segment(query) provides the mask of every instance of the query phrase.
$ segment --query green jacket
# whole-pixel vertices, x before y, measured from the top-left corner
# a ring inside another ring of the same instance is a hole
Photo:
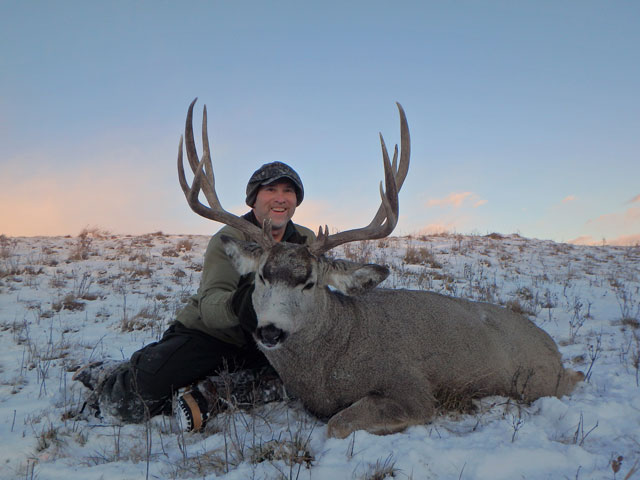
[[[200,284],[197,293],[190,298],[187,304],[177,315],[177,321],[189,328],[196,329],[225,342],[244,347],[246,343],[246,337],[239,324],[238,319],[231,309],[231,298],[237,287],[240,275],[233,266],[222,245],[221,236],[224,235],[241,240],[250,241],[247,235],[232,227],[226,226],[221,229],[211,238],[206,251]],[[303,240],[307,245],[315,239],[315,235],[309,228],[294,224],[290,221],[286,228],[283,241],[292,240]],[[256,224],[252,211],[244,217]]]

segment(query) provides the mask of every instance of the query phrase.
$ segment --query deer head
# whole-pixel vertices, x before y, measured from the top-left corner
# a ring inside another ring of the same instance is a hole
[[[307,325],[309,320],[321,323],[318,314],[326,303],[325,295],[349,296],[361,294],[382,282],[389,274],[389,268],[374,264],[363,264],[341,260],[333,260],[323,256],[314,255],[308,246],[302,245],[279,243],[265,249],[254,243],[241,241],[224,235],[222,240],[235,268],[242,274],[255,273],[255,288],[252,297],[254,308],[258,316],[258,323],[255,337],[266,348],[274,347],[285,341],[288,336],[297,332]]]

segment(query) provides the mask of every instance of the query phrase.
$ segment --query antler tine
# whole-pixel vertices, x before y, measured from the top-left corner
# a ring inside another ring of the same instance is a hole
[[[203,107],[202,132],[203,158],[202,161],[205,162],[205,174],[207,179],[210,184],[214,186],[213,192],[215,195],[215,179],[213,170],[211,162],[211,155],[210,151],[207,127],[207,109],[205,104]],[[217,194],[216,197],[217,200]]]
[[[187,155],[188,160],[193,173],[195,174],[196,171],[200,162],[199,161],[196,149],[192,125],[193,109],[198,97],[196,97],[189,106],[186,120],[185,125],[185,144]]]
[[[205,179],[204,184],[201,180],[199,183],[210,206],[215,209],[223,210],[215,189],[215,177],[213,171],[207,129],[207,115],[206,104],[203,108],[202,133],[203,156],[200,163],[204,166],[202,175],[204,175]]]
[[[183,163],[183,136],[180,137],[178,152],[177,162],[178,174],[179,182],[184,194],[186,196],[190,188],[186,180],[185,175]]]
[[[215,190],[215,180],[211,160],[207,130],[206,105],[203,111],[203,125],[202,129],[203,145],[203,157],[201,162],[198,158],[193,135],[192,122],[193,108],[197,98],[189,105],[185,130],[185,145],[190,166],[194,174],[194,178],[191,187],[187,182],[184,169],[182,148],[183,144],[183,137],[180,138],[178,156],[178,172],[179,182],[189,205],[194,212],[206,218],[234,227],[246,234],[254,241],[261,244],[265,243],[261,229],[243,218],[230,213],[222,208]],[[210,206],[208,207],[201,203],[198,197],[201,190],[202,190]]]
[[[401,130],[401,146],[400,165],[397,164],[398,154],[398,145],[396,144],[394,148],[394,153],[392,167],[398,192],[400,190],[408,173],[410,154],[410,136],[405,112],[400,103],[396,102],[400,114]],[[385,214],[384,205],[381,205],[376,214],[372,223],[380,223],[384,220]],[[383,139],[381,134],[381,142],[383,150],[386,151]]]
[[[388,236],[394,229],[398,221],[399,209],[398,194],[408,172],[410,156],[410,137],[405,113],[401,105],[397,103],[400,115],[401,131],[401,151],[398,165],[398,149],[397,144],[394,150],[393,163],[389,159],[389,155],[382,134],[380,137],[385,175],[385,189],[380,185],[381,204],[376,214],[368,226],[362,228],[350,230],[332,235],[328,235],[328,227],[323,231],[321,226],[316,241],[309,247],[313,253],[319,255],[339,245],[354,241],[382,238]]]

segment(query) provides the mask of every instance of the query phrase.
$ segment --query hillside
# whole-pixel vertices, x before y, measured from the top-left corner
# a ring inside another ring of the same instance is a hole
[[[359,432],[345,440],[326,439],[326,425],[306,413],[296,402],[270,404],[249,412],[237,411],[220,415],[202,434],[181,434],[168,417],[157,417],[145,425],[111,425],[79,413],[85,390],[70,378],[78,367],[92,360],[106,358],[122,359],[161,335],[187,297],[197,289],[207,237],[156,234],[129,236],[88,231],[77,237],[0,238],[0,479],[108,479],[112,480],[150,478],[298,479],[364,479],[383,478],[442,479],[585,479],[640,478],[640,439],[640,251],[639,247],[579,246],[502,235],[476,236],[449,235],[394,238],[339,247],[334,256],[389,265],[393,272],[383,285],[392,288],[424,289],[499,304],[525,313],[557,341],[567,366],[584,371],[588,378],[569,398],[543,398],[530,405],[520,405],[499,396],[478,401],[474,414],[442,412],[432,423],[382,438]]]

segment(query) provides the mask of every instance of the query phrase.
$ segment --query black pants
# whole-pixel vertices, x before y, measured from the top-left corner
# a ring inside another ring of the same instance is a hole
[[[99,393],[99,404],[102,412],[116,417],[123,421],[138,423],[152,416],[170,411],[172,395],[180,388],[190,385],[208,376],[214,375],[222,370],[257,369],[268,365],[267,359],[257,348],[253,339],[249,339],[247,346],[242,348],[223,342],[198,330],[188,328],[177,321],[166,330],[160,341],[149,344],[133,354],[129,362],[125,362],[114,371],[102,386]]]

